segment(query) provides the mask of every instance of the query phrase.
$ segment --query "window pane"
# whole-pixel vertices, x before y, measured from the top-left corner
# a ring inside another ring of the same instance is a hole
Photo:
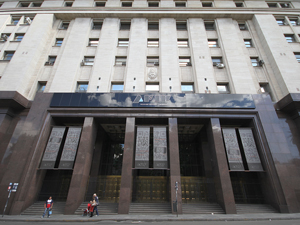
[[[181,91],[184,92],[194,92],[193,84],[182,84],[181,87]]]
[[[213,39],[210,40],[209,38],[208,43],[208,44],[210,48],[214,47],[218,47],[218,43],[217,40],[211,40]]]
[[[270,8],[274,8],[278,7],[277,3],[267,3],[269,7]]]
[[[159,23],[157,22],[149,22],[148,25],[148,30],[159,30]]]
[[[118,42],[118,46],[121,47],[128,47],[129,43],[129,39],[119,39]]]
[[[296,42],[295,41],[294,35],[285,35],[285,37],[288,43]]]
[[[98,7],[105,7],[106,2],[95,2],[95,6]]]
[[[177,22],[176,25],[177,30],[187,30],[187,27],[186,22]]]
[[[124,87],[124,84],[112,84],[112,86],[111,90],[114,91],[123,91]]]
[[[247,27],[245,23],[239,23],[238,26],[239,24],[239,28],[241,31],[246,30],[247,30]]]
[[[252,47],[252,43],[251,40],[244,40],[245,45],[247,48]]]
[[[88,66],[92,66],[94,63],[94,57],[84,57],[84,65]]]
[[[155,92],[159,91],[159,84],[146,84],[146,91],[155,91]]]
[[[120,30],[130,30],[130,24],[131,26],[130,22],[121,22],[120,26]]]
[[[202,5],[204,7],[213,7],[213,6],[212,2],[203,2]]]
[[[188,47],[188,40],[186,39],[178,39],[177,41],[178,47]]]
[[[21,41],[23,39],[24,35],[25,34],[15,34],[14,42],[15,41]]]
[[[148,39],[148,41],[147,46],[150,47],[159,47],[159,40],[157,39]]]
[[[214,30],[215,30],[214,23],[215,22],[205,22],[204,26],[205,24],[205,28],[207,31]]]
[[[159,66],[159,58],[157,57],[147,57],[147,66]]]
[[[61,25],[61,29],[68,29],[69,23],[71,22],[62,22]]]
[[[280,3],[280,6],[283,8],[290,8],[291,7],[289,3]]]
[[[179,57],[179,65],[180,67],[191,66],[191,62],[190,58],[185,57],[181,57],[180,59]]]
[[[63,41],[63,39],[56,39],[55,46],[61,46]]]
[[[278,25],[283,26],[281,25],[285,25],[285,20],[283,19],[276,19]]]
[[[218,84],[217,87],[218,92],[221,93],[229,93],[229,89],[227,84]]]
[[[103,22],[101,21],[93,21],[92,28],[94,30],[101,30]]]
[[[222,63],[222,58],[212,58],[213,65],[215,66],[220,63]]]
[[[186,7],[186,2],[175,2],[175,7]]]
[[[98,46],[99,40],[100,39],[89,39],[89,46]]]
[[[3,60],[11,60],[12,56],[13,58],[14,52],[6,52],[5,51]]]
[[[126,66],[126,57],[116,57],[115,64],[117,66]]]
[[[253,67],[255,67],[259,66],[258,59],[259,58],[251,58],[251,62]]]
[[[78,84],[77,88],[77,92],[86,92],[88,88],[88,84]]]
[[[158,1],[156,2],[148,2],[148,7],[159,7],[159,2]]]
[[[122,2],[122,7],[132,7],[132,2]]]
[[[300,62],[300,53],[294,53],[296,58],[298,62],[299,64]]]

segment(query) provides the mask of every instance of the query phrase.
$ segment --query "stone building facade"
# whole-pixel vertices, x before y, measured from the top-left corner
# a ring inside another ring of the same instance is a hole
[[[5,213],[19,214],[38,201],[47,199],[51,194],[55,201],[66,202],[64,214],[73,214],[83,202],[89,200],[93,193],[98,193],[101,203],[117,204],[118,213],[127,214],[134,203],[168,204],[172,213],[185,213],[184,209],[187,205],[216,204],[226,213],[237,213],[237,204],[252,205],[260,204],[269,205],[279,212],[286,213],[300,212],[300,147],[299,135],[300,69],[300,1],[264,1],[260,0],[244,1],[220,0],[211,1],[189,0],[185,1],[161,0],[111,0],[103,1],[85,0],[63,1],[59,0],[29,1],[9,1],[1,1],[0,14],[0,180],[0,210],[4,209],[9,183],[19,183],[18,189],[11,197]]]

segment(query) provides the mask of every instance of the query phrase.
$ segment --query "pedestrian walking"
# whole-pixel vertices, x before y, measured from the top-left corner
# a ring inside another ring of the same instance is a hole
[[[94,208],[94,212],[96,212],[96,216],[100,216],[99,215],[97,207],[99,204],[99,199],[96,193],[94,193],[93,197],[94,201],[95,199],[96,205]]]
[[[45,202],[44,207],[45,210],[42,217],[43,219],[47,212],[48,214],[47,216],[49,219],[53,205],[53,201],[51,195],[48,200]]]

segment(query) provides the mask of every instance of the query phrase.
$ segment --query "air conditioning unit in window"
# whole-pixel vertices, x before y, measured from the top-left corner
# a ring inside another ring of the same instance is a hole
[[[31,24],[32,22],[32,21],[29,17],[25,17],[27,18],[25,19],[28,24]]]
[[[8,37],[6,34],[3,34],[1,38],[3,41],[7,41]]]
[[[226,66],[224,64],[220,63],[219,63],[215,66],[219,69],[222,69]]]

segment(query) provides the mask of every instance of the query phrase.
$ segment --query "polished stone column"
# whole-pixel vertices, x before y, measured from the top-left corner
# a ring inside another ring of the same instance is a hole
[[[73,214],[78,208],[84,200],[85,192],[86,194],[87,184],[88,180],[92,163],[93,151],[97,133],[97,127],[93,117],[86,117],[84,121],[83,128],[81,136],[77,154],[74,166],[73,173],[67,198],[65,210],[65,214]]]
[[[178,133],[177,118],[169,118],[169,141],[170,161],[170,179],[171,197],[172,209],[172,213],[176,213],[174,210],[173,202],[175,202],[176,198],[175,183],[178,182],[178,189],[177,196],[178,204],[177,209],[179,214],[182,214],[182,207],[181,186],[180,166],[179,155],[179,148]]]
[[[131,197],[132,189],[132,173],[133,161],[134,151],[135,129],[135,118],[128,117],[126,120],[126,128],[125,132],[124,151],[123,155],[122,172],[121,182],[120,193],[119,204],[118,213],[121,214],[128,214],[129,212],[130,205],[132,196]]]
[[[218,203],[222,206],[226,214],[235,214],[236,212],[235,201],[231,181],[227,161],[225,149],[222,136],[220,122],[218,118],[211,118],[207,128],[207,132],[212,155],[213,167],[213,171],[215,183],[217,198]]]

